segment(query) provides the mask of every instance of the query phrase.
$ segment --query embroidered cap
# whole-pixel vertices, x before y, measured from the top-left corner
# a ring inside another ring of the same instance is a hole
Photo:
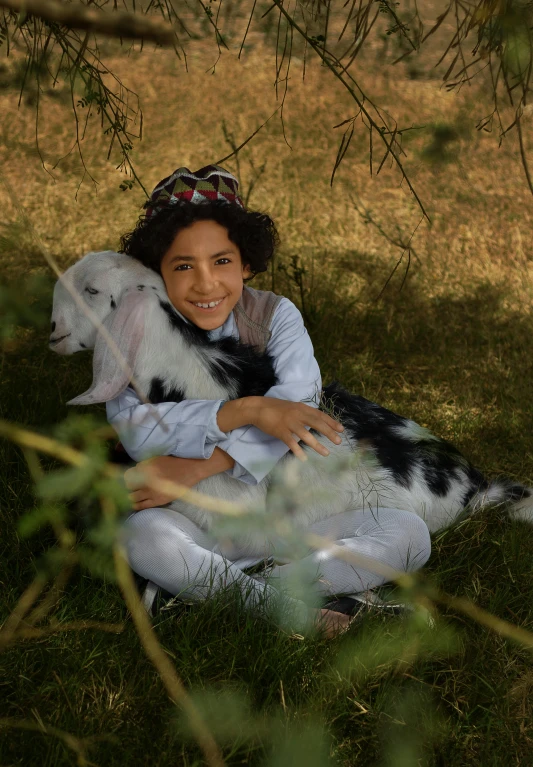
[[[238,193],[238,180],[230,173],[222,167],[215,165],[209,165],[194,172],[185,167],[179,168],[168,177],[158,183],[145,205],[147,217],[151,217],[164,208],[181,200],[185,200],[195,203],[201,203],[207,200],[224,200],[244,208],[244,204]]]

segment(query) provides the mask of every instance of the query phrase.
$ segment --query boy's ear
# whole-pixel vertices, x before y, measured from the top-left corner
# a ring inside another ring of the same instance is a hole
[[[252,277],[253,273],[249,265],[245,265],[247,266],[243,266],[243,279],[248,279]]]

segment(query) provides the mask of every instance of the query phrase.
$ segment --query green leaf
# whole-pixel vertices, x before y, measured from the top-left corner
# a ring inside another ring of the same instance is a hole
[[[116,575],[113,557],[110,550],[105,551],[101,549],[96,549],[86,546],[79,546],[77,550],[80,565],[94,576],[110,582],[116,582]]]
[[[59,504],[44,504],[33,509],[22,517],[18,523],[18,531],[22,538],[29,537],[42,528],[50,524],[55,524],[65,522],[66,512],[65,507]]]
[[[96,472],[98,468],[93,464],[88,462],[81,467],[71,467],[55,471],[44,476],[36,485],[36,492],[40,498],[49,500],[54,499],[64,499],[73,498],[89,490],[94,482]]]
[[[117,538],[118,532],[120,525],[119,520],[104,516],[99,523],[87,531],[86,537],[89,542],[95,545],[97,549],[108,551],[112,548]]]
[[[275,743],[270,756],[264,763],[264,767],[295,767],[295,765],[305,765],[305,767],[327,767],[333,764],[330,754],[330,750],[323,724],[316,719],[301,726],[293,726],[288,732],[280,731],[280,737],[275,739]]]
[[[429,623],[427,613],[415,609],[410,616],[403,618],[393,618],[384,615],[376,624],[370,614],[368,623],[373,625],[362,626],[356,638],[348,642],[338,655],[336,667],[340,675],[351,681],[361,684],[371,677],[380,677],[387,674],[396,668],[406,669],[419,660],[449,656],[459,650],[459,640],[457,632],[441,620]]]
[[[250,703],[244,691],[230,687],[216,689],[192,690],[191,697],[194,704],[204,720],[209,730],[220,744],[226,744],[235,746],[258,738],[265,728],[265,722],[255,717],[251,710]],[[180,715],[177,720],[178,731],[189,738],[194,739],[188,720],[184,715]]]
[[[118,512],[122,512],[131,510],[131,503],[128,492],[123,482],[119,479],[103,478],[96,482],[92,491],[94,495],[99,498],[103,497],[111,501],[116,508]]]

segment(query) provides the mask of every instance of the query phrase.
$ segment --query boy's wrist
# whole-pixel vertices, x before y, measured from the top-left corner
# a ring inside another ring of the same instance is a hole
[[[259,397],[251,396],[225,402],[218,411],[217,416],[217,424],[220,430],[224,432],[228,432],[245,425],[253,425],[255,416],[259,402],[263,398]]]
[[[199,461],[197,466],[195,467],[196,471],[197,482],[228,470],[232,468],[235,464],[235,460],[224,451],[217,447],[216,446],[210,458]]]

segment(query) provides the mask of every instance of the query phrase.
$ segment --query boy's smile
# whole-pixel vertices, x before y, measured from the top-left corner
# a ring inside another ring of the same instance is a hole
[[[164,280],[168,295],[174,307],[186,318],[199,327],[205,330],[212,330],[223,325],[241,296],[244,279],[253,276],[248,266],[242,264],[239,247],[229,239],[227,228],[209,219],[195,222],[179,232],[161,262],[161,274]]]

